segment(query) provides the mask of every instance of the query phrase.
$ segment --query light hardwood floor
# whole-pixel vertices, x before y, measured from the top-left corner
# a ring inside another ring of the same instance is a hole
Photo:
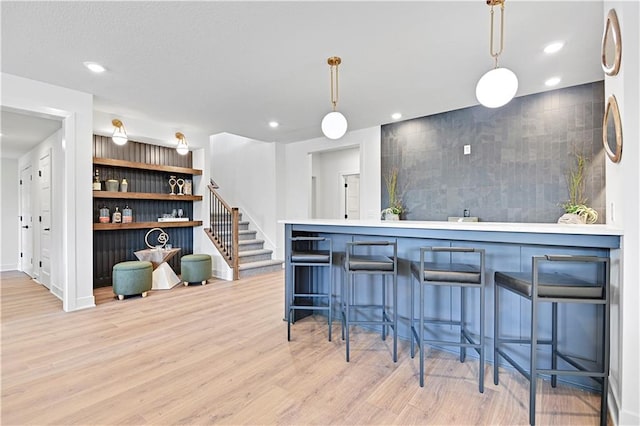
[[[283,272],[231,282],[213,281],[205,286],[178,286],[169,291],[152,291],[147,298],[136,297],[115,301],[109,287],[96,290],[98,307],[87,310],[64,314],[59,301],[44,288],[19,273],[2,273],[1,287],[2,351],[2,378],[1,425],[52,424],[112,425],[118,424],[528,424],[527,382],[514,372],[501,371],[501,384],[494,387],[489,364],[484,394],[477,393],[477,361],[471,359],[462,364],[451,354],[431,349],[426,365],[427,375],[424,389],[418,386],[418,361],[409,357],[408,342],[400,342],[398,364],[391,362],[390,339],[383,343],[377,334],[353,328],[351,362],[346,364],[339,323],[334,323],[334,342],[327,342],[325,318],[313,317],[297,322],[292,329],[292,342],[286,341],[286,324],[283,320]],[[537,424],[598,424],[599,395],[560,385],[552,391],[548,382],[539,382]]]

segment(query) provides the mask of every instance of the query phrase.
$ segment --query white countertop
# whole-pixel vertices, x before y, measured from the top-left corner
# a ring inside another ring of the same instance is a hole
[[[587,225],[544,223],[521,223],[499,222],[459,222],[437,221],[408,221],[404,220],[396,221],[368,220],[315,219],[285,219],[278,222],[284,224],[362,227],[375,227],[409,229],[459,230],[469,231],[500,232],[540,233],[555,234],[594,235],[623,235],[623,230],[610,225],[598,224]]]

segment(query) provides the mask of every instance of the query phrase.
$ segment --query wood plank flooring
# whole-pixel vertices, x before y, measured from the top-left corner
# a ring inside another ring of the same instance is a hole
[[[339,323],[334,323],[334,342],[328,342],[324,317],[309,317],[292,326],[292,342],[286,341],[286,323],[282,321],[284,276],[282,272],[230,282],[212,280],[207,286],[178,286],[171,290],[150,292],[147,298],[136,297],[114,301],[110,286],[96,290],[97,308],[64,314],[60,302],[44,288],[19,272],[1,273],[1,318],[2,322],[1,425],[239,424],[528,424],[527,382],[516,373],[502,370],[500,386],[494,386],[489,364],[484,394],[477,393],[477,360],[461,363],[451,354],[432,349],[428,354],[425,388],[418,385],[418,361],[409,357],[408,342],[400,342],[398,364],[392,363],[390,339],[383,343],[377,334],[353,328],[351,362],[346,364]],[[537,424],[598,424],[599,395],[560,385],[552,390],[548,382],[539,381]]]

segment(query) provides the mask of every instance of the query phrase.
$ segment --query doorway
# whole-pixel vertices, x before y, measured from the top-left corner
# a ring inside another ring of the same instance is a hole
[[[344,219],[360,219],[360,174],[347,174],[343,176],[344,186],[343,184],[344,192]]]

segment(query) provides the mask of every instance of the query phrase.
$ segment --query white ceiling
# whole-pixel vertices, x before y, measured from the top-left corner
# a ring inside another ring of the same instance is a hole
[[[18,158],[25,153],[29,151],[61,128],[62,122],[59,120],[42,117],[34,115],[10,111],[3,109],[0,114],[1,133],[0,142],[0,157],[5,158]]]
[[[377,2],[309,2],[206,2],[141,1],[123,2],[2,2],[2,71],[8,73],[94,94],[94,109],[119,117],[127,117],[164,123],[186,133],[213,134],[227,132],[265,141],[292,142],[321,136],[320,121],[330,109],[328,56],[341,55],[339,109],[348,118],[350,131],[391,122],[390,114],[397,111],[410,118],[476,105],[475,85],[480,76],[493,66],[489,53],[489,9],[484,0],[467,1]],[[515,71],[521,81],[517,96],[548,90],[543,81],[552,76],[562,76],[561,88],[603,79],[599,61],[604,9],[602,1],[506,1],[506,41],[500,64]],[[552,57],[541,52],[546,43],[564,39],[566,47]],[[109,70],[101,75],[92,74],[81,64],[85,61],[101,62]],[[270,119],[282,123],[276,130],[267,126]]]

